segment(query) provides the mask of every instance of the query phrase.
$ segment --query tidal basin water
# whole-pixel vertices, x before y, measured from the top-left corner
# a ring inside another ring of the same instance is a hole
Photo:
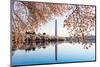
[[[12,51],[13,55],[12,53],[12,65],[27,65],[34,64],[32,65],[36,64],[34,65],[40,64],[44,64],[59,63],[63,63],[67,62],[65,63],[74,62],[89,61],[93,61],[97,60],[95,58],[95,43],[93,43],[93,44],[89,46],[87,45],[85,46],[81,44],[77,43],[70,43],[65,42],[61,43],[52,43],[42,44],[44,43],[38,44],[38,47],[36,46],[37,44],[35,44],[34,48],[30,46],[30,49],[17,49],[14,51]],[[28,45],[27,48],[29,47]]]

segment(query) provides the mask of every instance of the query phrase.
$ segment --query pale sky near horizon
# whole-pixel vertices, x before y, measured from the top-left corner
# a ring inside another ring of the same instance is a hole
[[[43,33],[45,32],[46,34],[51,35],[55,35],[55,20],[57,20],[57,35],[60,36],[68,36],[68,35],[67,31],[66,33],[67,29],[63,27],[64,20],[66,17],[66,13],[65,15],[56,17],[55,18],[54,20],[50,20],[49,22],[44,25],[41,26],[38,30],[38,32]]]

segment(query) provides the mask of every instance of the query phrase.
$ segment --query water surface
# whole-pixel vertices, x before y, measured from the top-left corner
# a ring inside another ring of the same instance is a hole
[[[22,65],[37,64],[43,64],[56,63],[60,63],[67,62],[65,63],[73,62],[88,61],[95,61],[95,46],[94,42],[93,44],[89,46],[85,46],[81,44],[77,43],[73,43],[75,44],[71,43],[64,42],[62,43],[44,43],[36,44],[35,42],[35,46],[27,46],[27,49],[23,48],[25,49],[17,49],[14,51],[12,51],[13,55],[12,53],[12,65]]]

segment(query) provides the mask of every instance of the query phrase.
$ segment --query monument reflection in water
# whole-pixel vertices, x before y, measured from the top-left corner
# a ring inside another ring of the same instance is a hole
[[[67,41],[63,41],[59,42],[38,42],[27,44],[20,44],[20,47],[17,47],[13,46],[12,57],[12,62],[13,60],[12,64],[15,65],[23,65],[38,64],[47,64],[56,63],[73,62],[89,61],[95,61],[95,43],[92,43],[92,44],[88,46],[89,45],[84,46],[86,45],[82,45],[78,43],[74,43],[74,44],[66,42]]]

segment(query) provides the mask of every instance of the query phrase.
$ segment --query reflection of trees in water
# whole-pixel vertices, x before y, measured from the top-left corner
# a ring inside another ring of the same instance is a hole
[[[77,42],[73,41],[75,42],[65,41],[57,41],[59,42],[55,41],[51,42],[47,41],[41,41],[43,42],[38,42],[26,43],[22,43],[15,45],[17,44],[13,44],[12,49],[12,56],[13,56],[15,51],[18,50],[32,51],[36,51],[36,49],[40,49],[43,48],[44,49],[51,45],[54,47],[56,46],[54,45],[61,45],[62,43],[66,43],[66,47],[68,42],[69,43],[70,43],[71,46],[73,43],[73,46],[78,43],[78,44],[82,45],[79,43],[82,43],[83,47],[83,49],[87,49],[87,50],[92,46],[92,42],[91,41],[83,42]]]
[[[71,43],[76,44],[77,43],[82,44],[84,48],[85,49],[89,49],[92,45],[93,43],[89,40],[84,41],[80,41],[78,42],[78,41],[74,39],[75,40],[63,41],[51,41],[53,42],[47,41],[37,41],[28,43],[28,42],[16,44],[14,43],[12,47],[12,51],[19,50],[23,50],[28,51],[32,50],[35,51],[37,49],[43,48],[44,49],[50,45],[55,45],[57,42],[58,45],[62,43],[70,43],[73,44]],[[67,45],[68,44],[66,44],[66,45]]]
[[[36,49],[40,49],[43,48],[44,49],[51,45],[54,47],[56,46],[54,45],[60,45],[64,43],[66,43],[66,47],[68,42],[69,43],[70,43],[71,46],[73,43],[73,46],[76,44],[82,45],[83,47],[83,49],[89,49],[93,44],[94,42],[95,44],[95,37],[92,39],[87,39],[81,40],[80,38],[74,37],[76,38],[72,37],[74,38],[68,37],[67,36],[66,40],[36,40],[34,41],[33,39],[33,42],[31,38],[30,41],[30,42],[25,40],[25,42],[21,42],[15,43],[17,42],[12,41],[13,45],[12,46],[12,57],[14,55],[14,51],[19,50],[32,51],[36,51]],[[89,37],[88,36],[88,38],[89,38]]]
[[[40,42],[38,41],[30,43],[21,43],[16,45],[15,43],[12,47],[12,51],[19,50],[23,50],[28,51],[33,50],[33,51],[37,49],[35,48],[39,49],[42,48],[46,49],[45,48],[50,45],[53,45],[57,42],[53,41],[55,42],[43,41]],[[61,41],[58,43],[63,43]]]
[[[82,41],[78,40],[79,41],[73,41],[73,44],[78,43],[81,45],[83,45],[83,49],[89,49],[93,44],[90,40],[86,40]]]
[[[77,43],[84,46],[82,47],[85,49],[89,49],[93,44],[94,42],[95,44],[95,36],[85,36],[84,39],[82,39],[78,37],[70,37],[66,38],[67,42],[70,43],[76,44]]]

